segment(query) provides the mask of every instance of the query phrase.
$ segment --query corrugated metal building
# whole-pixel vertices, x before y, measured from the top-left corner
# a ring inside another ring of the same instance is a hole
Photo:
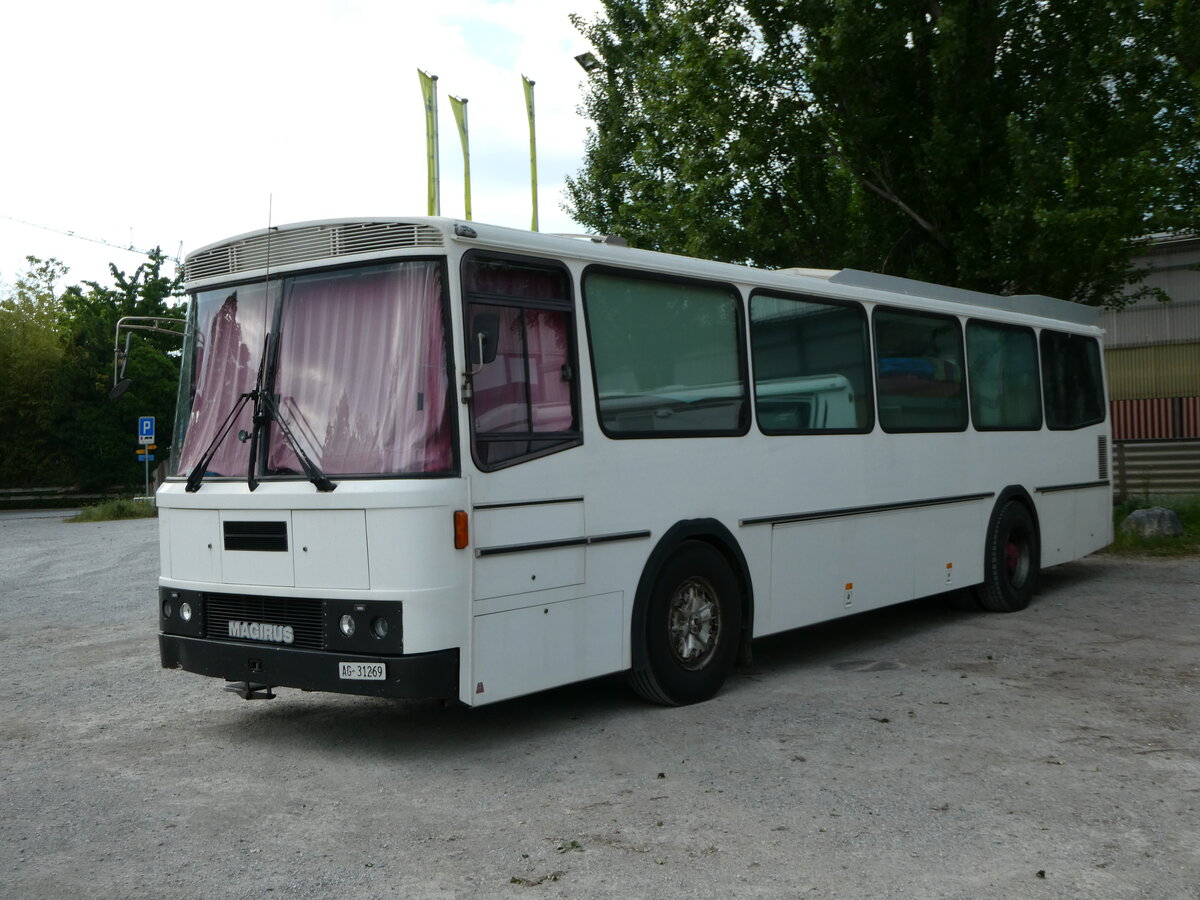
[[[1151,299],[1140,301],[1120,311],[1105,311],[1100,320],[1106,331],[1106,356],[1115,440],[1200,438],[1200,269],[1200,235],[1170,236],[1156,241],[1138,262],[1146,271],[1143,284],[1163,289],[1172,299],[1168,304]]]

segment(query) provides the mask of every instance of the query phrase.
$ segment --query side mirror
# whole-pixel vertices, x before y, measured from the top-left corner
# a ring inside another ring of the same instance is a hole
[[[127,333],[124,351],[118,354],[117,359],[119,366],[118,378],[123,378],[124,376],[129,357],[131,341],[133,335],[131,331]]]
[[[109,395],[109,400],[115,400],[124,394],[132,384],[132,380],[124,378],[126,366],[129,358],[133,330],[141,330],[183,338],[186,333],[186,324],[183,320],[171,317],[126,316],[119,319],[116,324],[113,349],[113,379],[114,385]],[[122,328],[128,329],[124,349],[121,349],[119,339]]]
[[[114,366],[114,385],[108,396],[109,401],[115,400],[125,394],[132,385],[132,380],[124,377],[129,355],[132,336],[132,330],[126,334],[126,341],[123,351],[115,351]]]
[[[495,313],[479,313],[473,318],[471,326],[469,351],[471,368],[476,369],[495,360],[498,348],[500,323],[499,315]]]

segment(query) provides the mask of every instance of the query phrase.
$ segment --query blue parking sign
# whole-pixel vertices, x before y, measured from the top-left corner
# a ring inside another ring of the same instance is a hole
[[[140,444],[150,444],[155,442],[155,417],[151,416],[141,416],[138,421],[138,440]]]

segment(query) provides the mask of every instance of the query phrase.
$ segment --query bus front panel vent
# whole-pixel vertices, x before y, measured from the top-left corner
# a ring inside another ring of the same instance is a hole
[[[1102,435],[1097,438],[1098,444],[1098,478],[1101,480],[1108,480],[1109,473],[1108,436]]]
[[[287,523],[283,521],[231,521],[223,522],[224,540],[224,550],[231,551],[286,552],[288,548]]]

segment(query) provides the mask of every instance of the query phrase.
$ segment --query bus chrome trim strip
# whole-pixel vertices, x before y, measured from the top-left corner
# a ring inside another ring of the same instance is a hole
[[[516,508],[557,504],[576,503],[584,503],[584,496],[563,498],[522,501],[496,502],[473,505],[472,511]]]
[[[984,492],[975,494],[961,495],[867,506],[825,510],[808,513],[799,513],[739,519],[739,526],[784,524],[844,517],[850,517],[877,513],[978,501],[994,497],[996,492]]]
[[[639,531],[614,533],[604,535],[592,536],[587,539],[588,544],[595,544],[608,543],[631,540],[647,539],[651,537],[651,530],[643,530]]]
[[[585,545],[589,542],[587,537],[577,537],[557,540],[481,548],[476,548],[474,555],[478,558],[502,554],[564,548]]]
[[[630,540],[648,539],[652,534],[648,529],[640,531],[624,532],[592,536],[585,536],[548,541],[509,545],[503,545],[476,549],[474,554],[477,558],[511,553],[515,553],[608,543]]]
[[[1097,481],[1040,487],[1035,488],[1035,493],[1049,493],[1076,490],[1082,490],[1110,486],[1110,481],[1106,479]]]

